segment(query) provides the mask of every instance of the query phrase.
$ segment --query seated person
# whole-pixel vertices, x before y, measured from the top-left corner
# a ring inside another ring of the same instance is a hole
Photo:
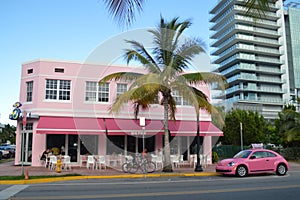
[[[40,160],[42,160],[46,161],[46,157],[47,159],[49,152],[50,154],[50,149],[48,149],[43,152],[41,157]]]

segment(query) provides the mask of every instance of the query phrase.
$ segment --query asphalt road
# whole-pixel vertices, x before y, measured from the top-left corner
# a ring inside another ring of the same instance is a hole
[[[253,176],[244,178],[230,177],[180,177],[164,178],[142,179],[98,179],[62,182],[54,183],[27,185],[0,185],[0,199],[6,199],[10,196],[13,196],[8,199],[28,199],[32,200],[37,199],[41,200],[44,199],[119,199],[129,200],[154,199],[160,200],[167,199],[177,200],[182,199],[201,199],[208,200],[220,199],[224,200],[228,199],[232,200],[237,199],[241,199],[245,200],[249,199],[278,200],[286,199],[290,200],[299,199],[300,193],[300,171],[293,171],[282,177],[274,175],[267,175]]]

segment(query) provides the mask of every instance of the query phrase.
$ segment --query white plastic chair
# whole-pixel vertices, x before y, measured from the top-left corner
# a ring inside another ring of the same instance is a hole
[[[79,162],[80,166],[81,167],[82,167],[84,163],[85,165],[87,162],[87,156],[83,155],[80,155],[80,161],[79,159],[80,164]]]
[[[51,170],[55,170],[56,169],[57,161],[57,157],[53,155],[49,157],[49,167]]]
[[[99,168],[101,171],[102,167],[103,166],[106,171],[106,161],[105,156],[101,155],[99,155],[98,158],[97,163],[97,167],[95,168]]]
[[[63,167],[65,170],[70,169],[71,171],[71,163],[70,156],[66,155],[64,156],[63,157],[63,162],[62,160]]]
[[[156,168],[160,167],[163,168],[163,156],[159,155],[160,156],[157,156],[155,164],[156,164]]]
[[[86,166],[88,170],[89,169],[91,164],[93,170],[94,168],[95,170],[95,160],[93,155],[89,155],[87,158],[87,162]]]
[[[183,155],[180,155],[179,157],[179,161],[178,166],[181,167],[179,166],[184,166],[186,163],[184,161]]]
[[[192,167],[193,165],[194,169],[197,163],[197,155],[196,154],[192,154],[191,156],[190,154],[190,167]]]
[[[171,157],[171,163],[175,166],[173,167],[178,167],[179,165],[179,155],[171,155],[170,159]]]

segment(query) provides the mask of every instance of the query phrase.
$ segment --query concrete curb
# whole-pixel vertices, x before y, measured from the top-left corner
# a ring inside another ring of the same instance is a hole
[[[18,180],[2,180],[0,181],[0,185],[11,185],[30,184],[47,183],[51,182],[68,181],[76,180],[91,179],[111,179],[132,178],[150,178],[171,177],[195,177],[216,176],[220,176],[221,174],[214,172],[203,172],[199,173],[180,173],[152,174],[133,174],[113,175],[92,176],[72,176],[62,177],[44,178],[38,179]]]

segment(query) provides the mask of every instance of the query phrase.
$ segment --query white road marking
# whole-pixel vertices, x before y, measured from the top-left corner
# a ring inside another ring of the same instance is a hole
[[[7,188],[1,191],[0,192],[0,198],[1,200],[5,200],[21,191],[28,187],[30,185],[14,185],[12,186]]]

